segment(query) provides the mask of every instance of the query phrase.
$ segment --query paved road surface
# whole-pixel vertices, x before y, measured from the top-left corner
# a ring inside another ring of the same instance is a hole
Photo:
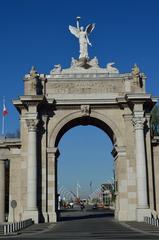
[[[13,237],[6,238],[14,240],[12,239],[18,240],[22,239],[27,240],[31,239],[60,240],[92,240],[109,239],[113,240],[122,239],[137,239],[135,240],[142,239],[159,239],[159,227],[153,227],[144,223],[137,223],[133,222],[125,223],[119,223],[115,221],[110,211],[106,211],[92,210],[89,209],[82,212],[80,211],[67,211],[62,213],[62,221],[55,224],[42,224],[34,225],[24,230],[20,235]]]

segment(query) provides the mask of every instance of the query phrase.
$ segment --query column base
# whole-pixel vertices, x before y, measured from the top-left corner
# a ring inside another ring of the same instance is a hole
[[[24,210],[23,219],[27,219],[31,218],[34,222],[35,223],[39,223],[39,215],[38,210]]]
[[[4,223],[5,221],[5,215],[3,211],[3,207],[0,212],[0,223]]]
[[[48,223],[49,221],[49,217],[47,212],[42,212],[42,215],[45,223]]]
[[[144,217],[147,217],[145,216],[150,217],[151,217],[151,210],[148,208],[139,208],[139,206],[136,210],[136,218],[138,219],[135,219],[139,222],[143,222],[144,221]]]
[[[55,212],[52,212],[48,213],[48,222],[57,222],[57,213]]]

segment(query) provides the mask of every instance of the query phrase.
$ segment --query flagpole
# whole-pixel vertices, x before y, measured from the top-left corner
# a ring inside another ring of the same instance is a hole
[[[2,136],[4,136],[4,131],[5,123],[4,119],[5,121],[4,116],[2,116]]]
[[[2,136],[5,137],[5,115],[7,114],[7,110],[5,104],[5,97],[3,97],[3,107],[2,120]]]
[[[3,113],[2,114],[2,136],[4,136],[4,133],[5,121]],[[5,103],[5,98],[3,96],[3,106],[2,104],[3,108]]]
[[[78,186],[78,181],[77,184],[77,193],[76,191],[77,199],[79,197]]]
[[[90,193],[92,193],[92,181],[90,181]]]

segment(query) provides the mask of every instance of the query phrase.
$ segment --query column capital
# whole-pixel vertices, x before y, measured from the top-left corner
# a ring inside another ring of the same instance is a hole
[[[143,130],[144,128],[145,118],[141,117],[134,117],[132,120],[134,127],[135,130],[140,130],[138,129]]]
[[[38,119],[26,119],[26,123],[29,131],[36,131],[37,127]]]
[[[144,111],[136,111],[138,110],[134,111],[133,116],[135,118],[143,118],[144,116]]]

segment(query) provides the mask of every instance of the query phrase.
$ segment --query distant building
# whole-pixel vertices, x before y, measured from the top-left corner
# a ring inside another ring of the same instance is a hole
[[[114,189],[112,184],[110,183],[105,183],[101,185],[101,189],[103,201],[103,204],[106,206],[110,206],[112,202],[113,197],[113,193]]]

